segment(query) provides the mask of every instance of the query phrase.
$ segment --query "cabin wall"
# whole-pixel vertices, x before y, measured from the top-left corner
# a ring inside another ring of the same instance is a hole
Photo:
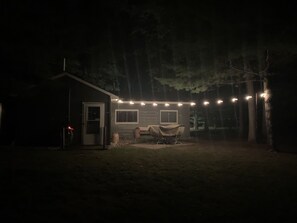
[[[0,145],[10,145],[14,143],[15,137],[15,127],[16,123],[15,116],[15,104],[16,104],[14,99],[8,98],[10,99],[4,100],[3,99],[3,104],[1,101],[0,106]]]
[[[74,139],[73,144],[82,144],[82,137],[83,111],[83,102],[105,103],[105,117],[104,119],[105,123],[104,125],[107,129],[106,133],[107,133],[106,139],[107,139],[106,143],[110,145],[110,97],[104,93],[100,92],[70,78],[64,77],[64,82],[67,87],[68,91],[68,96],[71,100],[70,107],[66,108],[70,111],[69,119],[71,124],[74,128]],[[67,117],[68,120],[68,114]]]
[[[64,89],[57,86],[42,85],[42,86],[30,89],[22,94],[18,102],[16,113],[16,144],[20,145],[37,146],[59,146],[61,137],[61,127],[64,125],[67,108],[67,91]]]
[[[160,110],[178,110],[178,124],[185,125],[185,130],[182,136],[184,138],[190,137],[190,109],[189,105],[184,105],[180,107],[176,105],[170,105],[168,108],[163,105],[159,105],[155,107],[151,105],[147,105],[143,106],[136,104],[133,105],[127,104],[111,103],[111,134],[115,133],[119,133],[120,139],[133,139],[134,135],[134,131],[136,127],[146,127],[149,125],[162,125],[160,122]],[[139,111],[139,122],[136,124],[116,124],[116,109],[135,109]]]
[[[110,134],[109,136],[110,123],[109,119],[110,109],[110,96],[103,93],[73,79],[66,76],[46,82],[23,93],[18,103],[17,113],[16,134],[16,143],[22,145],[61,146],[61,134],[63,126],[70,123],[74,129],[73,145],[78,145],[82,144],[82,134],[83,106],[83,102],[97,102],[105,104],[105,125],[108,130],[106,143],[109,144]]]

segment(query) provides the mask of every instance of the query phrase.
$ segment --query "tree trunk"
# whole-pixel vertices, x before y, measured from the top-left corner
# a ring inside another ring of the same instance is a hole
[[[265,122],[266,130],[267,144],[273,147],[274,146],[273,135],[272,127],[272,123],[271,108],[272,110],[271,103],[271,98],[272,96],[271,91],[269,88],[268,81],[269,80],[265,79],[263,84],[264,86],[264,91],[265,95],[264,102]]]
[[[207,132],[209,131],[209,117],[207,108],[204,109],[205,113],[205,118],[204,131]]]
[[[249,99],[248,102],[248,115],[249,121],[248,138],[248,142],[256,142],[256,115],[255,100],[254,95],[255,97],[253,82],[254,81],[250,80],[250,77],[247,77],[247,83],[246,81],[247,87],[247,91],[248,95],[252,96],[254,98]]]
[[[244,120],[243,111],[242,100],[240,100],[238,101],[239,105],[239,136],[242,140],[244,137]],[[243,94],[242,93],[241,91],[241,87],[239,84],[239,95]]]

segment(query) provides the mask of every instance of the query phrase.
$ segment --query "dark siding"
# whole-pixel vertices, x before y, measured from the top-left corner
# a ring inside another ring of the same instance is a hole
[[[16,115],[15,111],[16,111],[15,107],[16,103],[14,99],[10,98],[9,99],[3,100],[1,101],[4,103],[0,103],[1,107],[0,116],[1,116],[0,125],[0,145],[8,145],[12,144],[15,140],[15,133],[16,119]]]
[[[65,118],[67,105],[66,101],[67,97],[65,89],[58,85],[51,86],[47,84],[41,86],[37,88],[31,89],[23,94],[18,105],[17,113],[16,134],[16,143],[22,145],[47,145],[45,146],[55,145],[55,146],[60,144],[60,131],[66,120]]]
[[[107,129],[111,128],[110,127],[109,115],[110,111],[110,96],[96,90],[67,76],[66,76],[44,83],[23,93],[18,104],[17,114],[16,143],[22,145],[32,145],[55,146],[60,146],[61,142],[61,131],[63,127],[70,119],[70,124],[75,128],[73,144],[79,145],[82,141],[82,132],[81,132],[83,113],[82,102],[98,102],[105,103],[105,122]],[[70,117],[68,113],[69,107],[69,90],[70,92]],[[109,131],[106,139],[110,138]],[[108,140],[106,144],[110,144]]]
[[[108,130],[110,129],[109,112],[110,114],[110,99],[109,95],[107,95],[94,89],[87,86],[77,81],[67,77],[64,77],[62,81],[63,81],[65,86],[70,90],[71,105],[70,106],[70,121],[73,126],[75,130],[75,134],[74,141],[75,144],[81,144],[82,140],[82,131],[81,131],[83,115],[83,107],[82,102],[101,102],[105,104],[105,125]],[[109,144],[110,135],[110,131],[107,132],[107,140],[108,138],[107,144]]]

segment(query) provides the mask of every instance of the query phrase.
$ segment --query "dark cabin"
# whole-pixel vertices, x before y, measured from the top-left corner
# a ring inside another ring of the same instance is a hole
[[[39,85],[26,90],[20,97],[17,114],[16,144],[23,145],[61,146],[63,139],[63,128],[67,133],[67,126],[71,126],[74,130],[72,140],[72,145],[106,145],[110,144],[110,130],[111,126],[110,119],[111,100],[117,99],[118,97],[73,75],[65,72],[50,79]]]
[[[17,97],[14,93],[13,95],[5,95],[4,97],[0,98],[0,145],[12,145],[15,139],[15,135],[16,125],[15,127],[16,121],[16,105]]]

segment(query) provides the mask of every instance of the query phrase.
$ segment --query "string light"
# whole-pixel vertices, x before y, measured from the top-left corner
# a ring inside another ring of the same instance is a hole
[[[217,99],[217,104],[222,104],[223,102],[223,100],[219,99],[218,101]]]
[[[247,100],[252,99],[252,96],[249,95],[244,98]]]
[[[112,99],[111,102],[122,104],[128,104],[133,105],[137,104],[143,106],[149,104],[155,107],[159,105],[162,105],[166,107],[173,105],[180,107],[184,105],[196,106],[196,103],[194,102],[179,102],[173,101],[169,102],[159,101],[134,101],[132,100],[124,101],[120,99],[116,100]],[[216,99],[215,103],[218,105],[223,104],[225,100],[221,99]],[[263,98],[267,97],[267,93],[260,93],[256,94],[258,95],[257,97]],[[206,100],[202,102],[202,105],[206,106],[210,105],[211,102],[208,100]],[[236,97],[233,97],[230,99],[232,103],[234,103],[240,100],[240,99]],[[248,95],[243,98],[244,99],[248,101],[254,97],[250,95]]]
[[[206,106],[210,104],[209,101],[205,101],[202,103]]]
[[[238,102],[238,98],[233,97],[231,100],[234,104],[237,100]]]

